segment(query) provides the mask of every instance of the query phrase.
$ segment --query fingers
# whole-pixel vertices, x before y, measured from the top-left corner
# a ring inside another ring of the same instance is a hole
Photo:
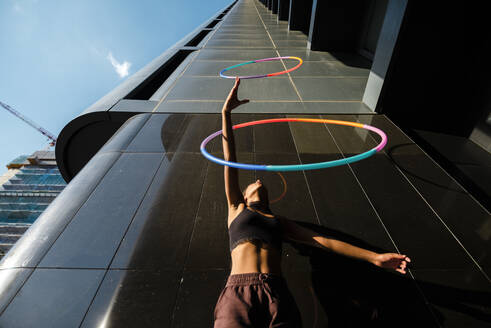
[[[229,97],[236,97],[238,90],[238,88],[240,84],[240,79],[237,77],[236,76],[234,86],[232,88],[229,94]]]
[[[385,262],[387,268],[391,268],[396,271],[402,274],[406,274],[406,270],[408,266],[411,261],[407,256],[403,254],[393,253],[387,253],[388,256]]]
[[[405,260],[407,262],[411,262],[410,258],[405,255],[399,254],[396,255],[397,258]]]
[[[402,274],[406,274],[406,269],[408,265],[411,261],[406,255],[400,255],[397,257],[402,260],[400,264],[399,268],[396,269],[396,271],[402,273]]]
[[[249,102],[249,99],[244,99],[240,101],[239,100],[240,105],[244,104]]]
[[[237,97],[238,85],[240,84],[236,78],[236,81],[234,85],[230,91],[227,98],[227,101],[231,101],[230,100]]]
[[[405,255],[399,255],[399,258],[408,263],[412,262],[411,261],[411,259]]]

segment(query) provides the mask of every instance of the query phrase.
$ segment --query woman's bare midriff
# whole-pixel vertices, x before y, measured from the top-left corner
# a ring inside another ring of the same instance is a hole
[[[266,273],[281,274],[281,252],[274,247],[259,240],[254,240],[250,241],[245,241],[234,248],[231,253],[232,265],[231,274],[252,273]],[[231,213],[229,211],[228,227],[241,211],[247,207],[242,204],[237,209],[237,210]],[[277,219],[272,215],[259,212],[263,215],[272,219]]]
[[[255,272],[260,273],[268,273],[281,274],[281,253],[276,248],[255,240],[250,242],[248,241],[240,244],[231,251],[232,265],[231,274],[251,273]]]

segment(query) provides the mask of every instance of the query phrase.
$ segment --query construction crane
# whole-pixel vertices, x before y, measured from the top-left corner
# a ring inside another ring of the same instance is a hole
[[[49,139],[51,140],[50,145],[51,146],[55,146],[57,140],[55,136],[51,133],[34,122],[19,112],[8,105],[0,101],[0,105],[6,109],[8,111],[25,122],[45,136]]]

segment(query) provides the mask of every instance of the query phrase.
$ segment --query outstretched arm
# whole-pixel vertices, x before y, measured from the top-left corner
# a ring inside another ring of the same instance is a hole
[[[325,237],[312,230],[305,228],[286,218],[280,218],[283,229],[283,237],[288,240],[313,246],[352,258],[366,261],[379,267],[392,269],[405,275],[407,264],[412,261],[407,256],[395,253],[387,253],[381,254],[364,249],[339,240]]]
[[[236,162],[235,146],[231,120],[231,111],[235,108],[242,104],[249,102],[247,99],[242,100],[238,100],[237,96],[238,88],[240,84],[240,80],[236,77],[235,84],[231,90],[225,103],[222,109],[222,144],[225,161],[229,161]],[[238,169],[227,166],[224,166],[224,174],[225,190],[229,207],[232,206],[237,207],[239,203],[245,202],[239,186],[238,175]]]

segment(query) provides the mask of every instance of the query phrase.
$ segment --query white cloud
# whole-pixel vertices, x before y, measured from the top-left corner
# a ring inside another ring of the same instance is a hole
[[[129,73],[129,69],[131,65],[131,63],[127,61],[125,61],[122,63],[118,62],[113,56],[111,52],[110,51],[107,57],[107,58],[111,63],[115,70],[118,75],[122,78],[128,75]]]

